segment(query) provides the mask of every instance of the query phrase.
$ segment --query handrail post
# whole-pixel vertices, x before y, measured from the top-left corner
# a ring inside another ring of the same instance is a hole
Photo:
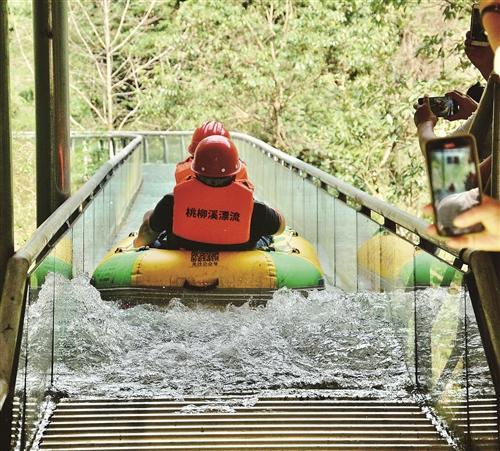
[[[43,223],[70,195],[69,130],[69,87],[67,21],[67,0],[33,0],[34,51],[35,67],[36,134],[37,166],[37,225]]]
[[[0,0],[0,123],[0,228],[1,232],[0,247],[0,299],[3,290],[8,259],[14,254],[13,211],[12,166],[10,114],[9,44],[8,33],[9,33],[7,0]],[[8,392],[6,402],[0,402],[0,418],[0,449],[5,450],[10,449],[12,418],[12,390]],[[7,389],[7,387],[0,387],[0,392]]]

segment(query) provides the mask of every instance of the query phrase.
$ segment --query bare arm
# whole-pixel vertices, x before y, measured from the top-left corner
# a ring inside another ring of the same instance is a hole
[[[417,128],[417,133],[421,150],[425,158],[425,146],[426,142],[437,137],[434,132],[434,128],[437,122],[437,118],[431,110],[430,107],[429,101],[426,95],[422,104],[415,105],[414,121]]]
[[[419,142],[420,147],[423,155],[426,157],[425,150],[425,146],[428,141],[433,139],[437,137],[434,131],[434,127],[431,122],[427,121],[420,124],[417,128],[417,134]]]

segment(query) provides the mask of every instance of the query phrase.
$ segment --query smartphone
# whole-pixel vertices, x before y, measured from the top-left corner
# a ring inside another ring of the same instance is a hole
[[[437,117],[448,117],[452,116],[458,112],[458,106],[452,98],[447,96],[442,96],[440,97],[429,97],[429,102],[431,110]],[[425,98],[419,98],[418,101],[419,104],[423,104]]]
[[[480,174],[475,140],[472,135],[461,135],[430,140],[426,144],[426,153],[429,179],[436,226],[439,234],[443,236],[454,236],[483,230],[482,224],[475,224],[471,227],[459,228],[453,225],[454,218],[461,213],[481,203],[482,199]]]
[[[482,25],[480,11],[478,4],[474,4],[472,8],[471,17],[470,33],[471,37],[471,44],[475,46],[489,46],[487,36],[484,29]]]

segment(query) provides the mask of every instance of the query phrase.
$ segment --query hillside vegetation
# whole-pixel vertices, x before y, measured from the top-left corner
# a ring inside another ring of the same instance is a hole
[[[368,192],[416,214],[428,197],[423,162],[415,136],[412,105],[421,94],[440,95],[454,88],[463,91],[481,78],[465,59],[462,42],[469,25],[469,2],[465,0],[334,0],[214,0],[192,1],[171,0],[147,1],[75,0],[70,3],[70,57],[72,126],[74,131],[134,129],[175,130],[192,129],[208,118],[219,119],[230,129],[249,133]],[[34,130],[34,106],[31,2],[10,2],[13,125],[14,131]],[[33,229],[34,207],[33,150],[29,143],[17,141],[14,147],[15,165],[17,243],[22,243]],[[439,123],[441,133],[455,125]]]

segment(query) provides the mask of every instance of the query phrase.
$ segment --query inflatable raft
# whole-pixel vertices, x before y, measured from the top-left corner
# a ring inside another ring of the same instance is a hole
[[[369,277],[375,275],[380,278],[382,289],[387,290],[398,288],[425,287],[436,286],[447,287],[454,283],[460,283],[460,273],[450,266],[421,250],[416,250],[415,246],[394,235],[377,234],[360,246],[357,252],[358,268]]]
[[[232,252],[219,252],[172,250],[149,248],[136,249],[132,247],[134,233],[122,241],[104,257],[94,272],[92,281],[95,287],[101,290],[116,290],[130,288],[169,289],[232,289],[251,290],[255,289],[304,288],[323,287],[323,273],[314,249],[310,243],[288,227],[282,234],[275,237],[272,246],[269,250],[256,250]]]
[[[67,238],[63,238],[54,248],[49,255],[44,258],[41,263],[33,272],[30,277],[30,285],[31,289],[36,289],[41,287],[45,281],[48,274],[51,273],[61,274],[68,279],[71,279],[73,275],[72,261],[72,248],[73,244],[71,240]]]

